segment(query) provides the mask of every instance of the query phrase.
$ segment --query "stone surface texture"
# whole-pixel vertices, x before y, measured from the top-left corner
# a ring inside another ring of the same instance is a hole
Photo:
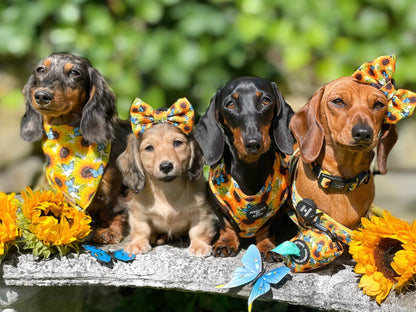
[[[220,293],[235,296],[248,297],[251,289],[250,285],[229,290],[214,288],[229,281],[235,268],[241,266],[242,250],[236,258],[200,258],[189,255],[187,248],[165,245],[154,248],[149,254],[140,255],[131,263],[116,262],[112,267],[104,266],[87,253],[83,252],[79,255],[71,254],[61,257],[57,256],[47,260],[36,261],[30,254],[11,253],[2,264],[2,276],[0,280],[0,307],[8,311],[44,311],[45,304],[50,307],[59,302],[60,311],[66,311],[66,307],[71,311],[81,311],[80,300],[85,294],[86,286],[122,286],[147,287],[209,293]],[[385,311],[406,312],[415,310],[416,296],[414,292],[403,294],[391,293],[383,304],[379,305],[372,299],[363,294],[357,287],[359,278],[353,271],[354,262],[348,257],[344,256],[323,269],[308,273],[289,274],[278,288],[274,288],[261,299],[271,300],[321,309],[327,311],[349,311],[353,312],[374,311]],[[112,251],[121,246],[106,246]],[[270,268],[281,264],[270,264]],[[255,302],[252,311],[256,311]]]

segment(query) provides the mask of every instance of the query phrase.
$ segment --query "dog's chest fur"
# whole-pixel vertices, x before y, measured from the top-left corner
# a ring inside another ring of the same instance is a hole
[[[207,213],[207,206],[205,182],[202,179],[193,183],[185,182],[186,178],[179,177],[170,182],[159,182],[155,183],[149,178],[143,191],[135,195],[130,205],[131,213],[134,214],[134,218],[147,222],[157,231],[177,235],[183,234],[187,232],[192,222],[197,218],[203,218]]]

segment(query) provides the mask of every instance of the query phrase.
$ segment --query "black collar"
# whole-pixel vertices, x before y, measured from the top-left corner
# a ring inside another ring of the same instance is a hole
[[[367,184],[371,177],[371,170],[360,172],[356,177],[348,179],[338,176],[333,176],[328,172],[322,169],[320,165],[316,162],[309,163],[309,165],[314,175],[317,177],[318,183],[322,188],[330,190],[341,191],[352,191],[362,184]]]

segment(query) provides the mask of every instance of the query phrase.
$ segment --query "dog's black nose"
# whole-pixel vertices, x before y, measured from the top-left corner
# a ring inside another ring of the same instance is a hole
[[[245,142],[245,148],[247,152],[252,153],[257,153],[261,148],[262,139],[259,137],[257,138],[251,138],[246,141],[248,142]]]
[[[35,100],[37,104],[41,105],[45,105],[49,104],[53,97],[53,94],[50,93],[46,91],[42,90],[43,91],[36,91],[34,95]]]
[[[372,142],[374,133],[372,128],[367,124],[356,124],[352,129],[351,133],[353,138],[357,144],[369,144]]]
[[[159,165],[159,167],[160,171],[166,174],[173,170],[173,164],[171,162],[165,161],[163,162]]]

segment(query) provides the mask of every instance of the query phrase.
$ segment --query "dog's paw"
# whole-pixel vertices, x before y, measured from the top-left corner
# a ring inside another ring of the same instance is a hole
[[[191,241],[191,243],[188,249],[189,253],[195,256],[202,257],[206,257],[210,255],[212,250],[212,247],[209,245],[205,243],[200,241],[196,242],[195,241]]]
[[[227,240],[223,239],[224,240],[218,240],[213,246],[212,251],[212,255],[216,257],[225,257],[236,256],[239,247],[239,243],[238,241],[236,242],[231,240]]]
[[[283,260],[281,259],[280,259],[279,255],[273,252],[270,251],[274,248],[275,248],[275,245],[268,241],[264,241],[260,243],[259,243],[256,245],[260,252],[262,259],[268,262],[277,262]]]
[[[121,231],[115,231],[111,228],[107,228],[99,228],[94,231],[92,235],[92,240],[97,243],[100,244],[117,244],[121,242],[123,238],[123,235]]]
[[[127,252],[133,254],[143,254],[147,253],[152,249],[151,246],[147,240],[136,240],[126,245],[127,246],[123,249]]]

